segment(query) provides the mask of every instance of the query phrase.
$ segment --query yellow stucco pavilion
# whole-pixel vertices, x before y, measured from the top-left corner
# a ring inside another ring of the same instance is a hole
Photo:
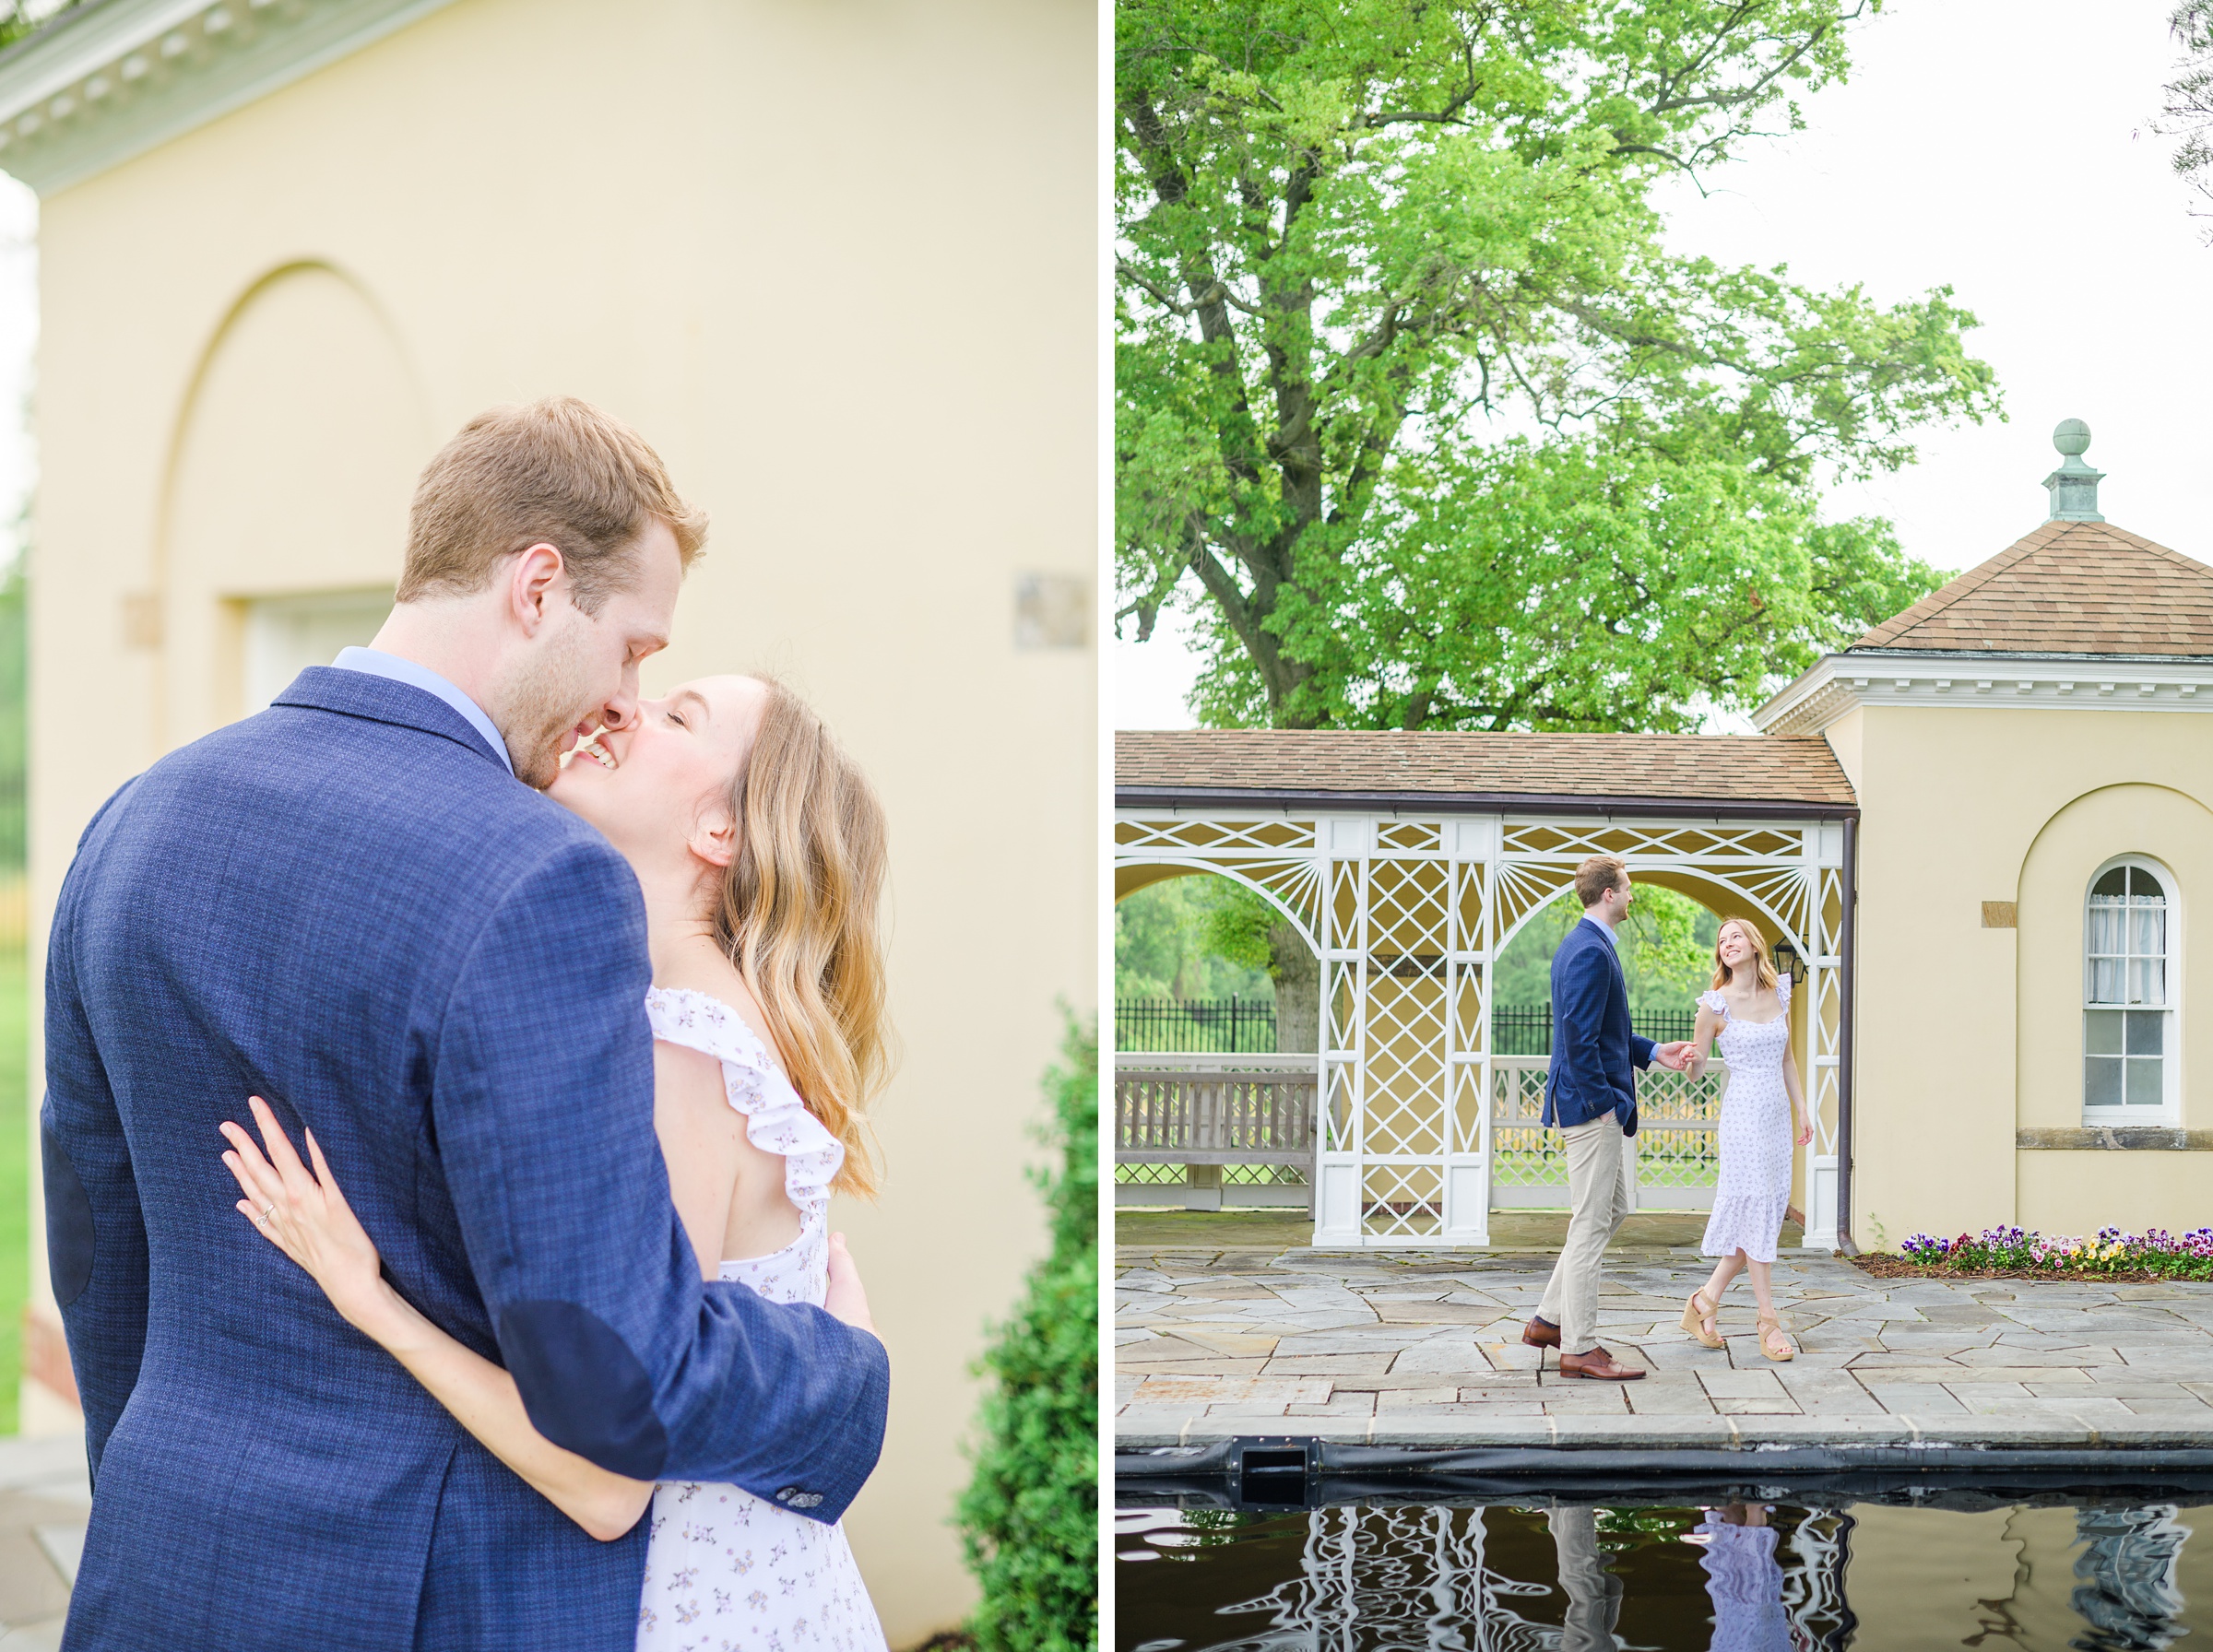
[[[1513,1202],[1502,1183],[1519,1080],[1488,1038],[1488,973],[1522,922],[1566,888],[1576,858],[1621,853],[1638,878],[1684,890],[1719,913],[1748,913],[1792,944],[1808,975],[1793,1006],[1793,1045],[1820,1123],[1793,1175],[1808,1244],[1892,1249],[1916,1230],[1947,1235],[2007,1222],[2060,1233],[2213,1223],[2213,962],[2199,973],[2192,915],[2213,893],[2213,568],[2105,523],[2081,425],[2067,421],[2044,525],[1805,673],[1759,709],[1757,738],[1193,731],[1121,735],[1116,751],[1118,897],[1166,876],[1214,871],[1247,881],[1303,927],[1322,962],[1323,1030],[1313,1072],[1315,1243],[1402,1245],[1485,1242],[1490,1210]]]
[[[715,525],[648,689],[711,670],[775,669],[822,707],[880,785],[893,825],[892,1006],[905,1058],[879,1115],[888,1173],[880,1206],[838,1205],[897,1368],[885,1457],[846,1524],[894,1647],[958,1622],[974,1595],[951,1516],[979,1390],[970,1368],[1046,1241],[1032,1134],[1068,1004],[1095,1004],[1097,898],[1096,647],[1097,39],[1093,7],[1045,0],[104,0],[63,13],[0,60],[0,165],[39,192],[42,324],[35,426],[41,465],[31,578],[31,961],[79,831],[103,796],[165,750],[264,704],[297,670],[373,633],[393,593],[413,478],[442,441],[486,405],[564,391],[600,403],[644,431]],[[73,1428],[53,1312],[39,1304],[30,1330],[27,1427]]]

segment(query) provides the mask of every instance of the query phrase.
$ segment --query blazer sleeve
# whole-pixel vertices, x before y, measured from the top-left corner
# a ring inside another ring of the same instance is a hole
[[[1649,1068],[1657,1046],[1656,1042],[1632,1032],[1630,1038],[1630,1047],[1633,1064],[1639,1068]]]
[[[105,1446],[135,1387],[147,1341],[149,1253],[138,1193],[116,1102],[78,992],[72,901],[66,889],[49,942],[44,1025],[46,1087],[40,1120],[48,1262],[83,1410],[89,1469],[97,1477]]]
[[[1603,1043],[1610,982],[1604,962],[1588,947],[1568,959],[1555,1006],[1556,1040],[1569,1091],[1594,1117],[1609,1109],[1604,1101],[1615,1093],[1607,1073]]]
[[[611,849],[594,844],[565,848],[508,891],[467,960],[439,1031],[431,1102],[439,1151],[474,1273],[506,1363],[534,1425],[552,1442],[626,1477],[730,1482],[827,1523],[842,1515],[878,1460],[888,1403],[888,1359],[881,1342],[810,1305],[772,1304],[740,1285],[702,1282],[697,1261],[675,1214],[653,1121],[653,1074],[644,911],[633,874]]]

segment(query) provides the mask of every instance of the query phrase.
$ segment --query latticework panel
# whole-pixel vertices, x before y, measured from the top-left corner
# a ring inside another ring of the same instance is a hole
[[[1491,1135],[1491,1175],[1494,1186],[1527,1187],[1556,1186],[1564,1192],[1568,1179],[1567,1162],[1561,1136],[1542,1123],[1544,1095],[1547,1078],[1547,1064],[1543,1058],[1493,1058],[1494,1101]]]
[[[1610,855],[1632,861],[1639,858],[1745,864],[1799,858],[1803,854],[1803,826],[1755,823],[1740,825],[1663,822],[1561,820],[1509,821],[1505,825],[1503,844],[1506,854],[1576,860],[1591,855]]]
[[[1222,1180],[1225,1186],[1306,1186],[1308,1179],[1303,1169],[1295,1165],[1252,1164],[1252,1165],[1224,1165]]]
[[[1433,980],[1376,979],[1372,970],[1363,1048],[1365,1118],[1361,1150],[1376,1155],[1439,1154],[1444,1150],[1443,1115],[1446,1023],[1443,984]]]
[[[1184,1186],[1187,1179],[1184,1165],[1168,1163],[1118,1163],[1115,1167],[1115,1180],[1118,1185],[1134,1186]]]
[[[1715,1061],[1699,1079],[1655,1066],[1637,1075],[1639,1122],[1636,1172],[1639,1187],[1711,1188],[1718,1181],[1719,1155],[1718,1128],[1727,1078],[1724,1064]]]
[[[1379,1162],[1371,1160],[1366,1164],[1362,1177],[1364,1233],[1372,1239],[1388,1242],[1435,1239],[1444,1227],[1443,1180],[1440,1169],[1434,1163]]]

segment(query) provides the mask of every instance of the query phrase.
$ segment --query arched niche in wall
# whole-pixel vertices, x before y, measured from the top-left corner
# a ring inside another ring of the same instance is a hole
[[[347,641],[366,641],[399,574],[410,490],[432,446],[424,403],[390,323],[353,279],[327,265],[298,262],[269,273],[245,292],[214,332],[180,414],[165,499],[160,588],[163,703],[156,708],[163,746],[180,745],[252,709],[271,691],[266,679],[302,649],[325,656]]]

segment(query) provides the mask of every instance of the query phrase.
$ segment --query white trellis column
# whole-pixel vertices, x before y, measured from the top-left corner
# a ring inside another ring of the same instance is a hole
[[[1808,1002],[1805,1021],[1809,1057],[1806,1076],[1815,1135],[1805,1150],[1804,1246],[1808,1249],[1834,1250],[1838,1244],[1840,1151],[1837,1138],[1841,1086],[1843,882],[1844,832],[1840,821],[1821,821],[1805,829],[1808,897],[1805,927]]]

